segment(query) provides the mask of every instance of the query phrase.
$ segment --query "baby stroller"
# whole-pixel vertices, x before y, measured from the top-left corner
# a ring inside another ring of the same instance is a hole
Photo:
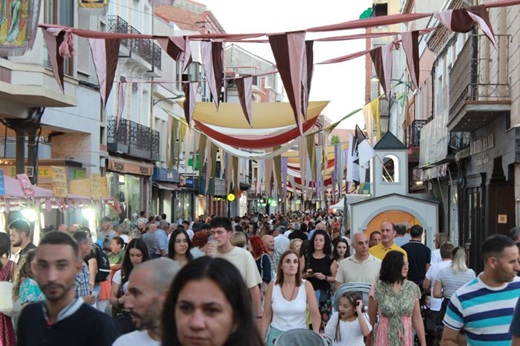
[[[299,346],[303,345],[310,346],[330,346],[331,342],[327,339],[323,338],[320,334],[308,329],[294,329],[285,332],[278,337],[275,342],[275,346]]]
[[[358,292],[362,295],[363,305],[366,311],[368,308],[368,298],[370,290],[372,285],[368,283],[362,283],[345,283],[340,285],[337,290],[334,297],[333,307],[334,311],[338,311],[338,308],[340,301],[341,296],[345,293],[352,292]]]

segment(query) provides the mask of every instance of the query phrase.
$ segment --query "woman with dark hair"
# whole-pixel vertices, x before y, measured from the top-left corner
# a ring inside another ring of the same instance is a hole
[[[16,270],[16,263],[10,260],[9,260],[11,244],[9,236],[6,233],[0,232],[0,281],[6,281],[11,282],[15,276]],[[15,346],[16,344],[15,334],[12,321],[10,317],[0,312],[0,345],[5,346]],[[3,297],[0,299],[8,299],[7,297]]]
[[[331,283],[335,283],[336,268],[331,257],[332,250],[330,237],[324,230],[318,229],[313,234],[307,256],[300,256],[300,269],[302,273],[302,277],[309,280],[314,289],[321,316],[321,322],[320,332],[323,332],[325,326],[329,319],[332,309],[331,294]]]
[[[372,288],[369,295],[369,313],[370,321],[374,330],[373,337],[374,341],[373,345],[380,346],[413,346],[413,340],[412,325],[415,330],[421,346],[426,346],[424,327],[421,313],[419,300],[422,296],[419,287],[414,283],[405,279],[408,272],[408,263],[406,257],[400,251],[389,251],[385,256],[381,265],[379,280]],[[377,326],[375,326],[376,318],[377,314],[379,317]]]
[[[110,296],[109,301],[112,306],[112,314],[118,335],[122,335],[134,331],[135,328],[132,322],[132,317],[128,312],[124,310],[124,304],[126,288],[130,274],[135,266],[150,259],[148,249],[145,242],[141,239],[132,239],[128,245],[121,267],[113,276]]]
[[[172,284],[163,309],[162,322],[163,327],[162,346],[185,346],[198,345],[229,346],[240,345],[259,346],[263,345],[255,322],[248,289],[244,283],[241,275],[234,265],[223,259],[205,256],[196,259],[189,263],[180,270]]]
[[[277,277],[275,282],[269,283],[265,297],[264,312],[262,323],[262,335],[266,340],[266,345],[270,346],[274,345],[274,341],[284,332],[291,330],[300,328],[307,329],[306,314],[307,305],[309,307],[313,329],[315,332],[319,332],[320,324],[320,316],[313,288],[310,282],[301,279],[298,256],[293,250],[288,250],[281,255],[277,271]]]
[[[333,247],[332,256],[333,260],[333,264],[336,270],[336,273],[339,266],[339,264],[341,261],[349,256],[350,248],[348,242],[345,238],[340,237],[333,241],[334,246]]]
[[[173,231],[170,237],[168,247],[168,257],[173,260],[177,262],[181,267],[185,265],[189,262],[193,260],[193,256],[191,252],[192,244],[187,232],[183,229],[178,228]]]

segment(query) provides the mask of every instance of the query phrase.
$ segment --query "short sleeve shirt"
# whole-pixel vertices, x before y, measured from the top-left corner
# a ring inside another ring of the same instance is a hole
[[[251,288],[257,285],[261,284],[262,280],[260,275],[255,261],[252,255],[248,251],[238,247],[234,247],[230,252],[223,254],[217,253],[216,257],[222,258],[228,261],[234,265],[238,269],[244,280],[248,288]]]

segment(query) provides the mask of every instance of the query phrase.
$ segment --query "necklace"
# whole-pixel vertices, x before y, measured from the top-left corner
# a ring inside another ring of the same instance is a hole
[[[287,301],[293,301],[291,300],[295,299],[294,294],[297,286],[295,284],[290,295],[288,299],[284,293],[283,286],[282,287],[281,291],[283,298]]]

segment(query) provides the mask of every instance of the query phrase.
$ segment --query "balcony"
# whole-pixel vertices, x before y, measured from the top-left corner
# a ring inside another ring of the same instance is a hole
[[[107,146],[109,152],[116,152],[120,154],[124,154],[143,159],[154,161],[160,161],[159,148],[159,132],[145,126],[129,120],[121,119],[116,127],[116,119],[112,119],[108,121]]]
[[[134,58],[132,54],[136,54],[140,59],[135,59],[139,64],[141,59],[148,63],[150,68],[161,70],[161,48],[150,39],[121,39],[121,45],[126,48],[127,56],[121,56],[127,58]],[[123,19],[116,15],[107,15],[107,32],[120,33],[141,34],[140,32],[130,25]]]
[[[488,40],[482,35],[471,35],[466,42],[451,70],[449,88],[450,96],[448,127],[450,132],[472,132],[487,125],[494,120],[503,115],[509,116],[511,107],[511,100],[508,65],[509,61],[509,49],[510,35],[496,35],[497,47],[496,51],[491,44],[489,56],[481,53],[483,40]]]
[[[405,130],[405,144],[409,149],[417,147],[421,146],[420,145],[420,141],[421,131],[424,126],[430,121],[428,120],[413,120],[410,126],[408,126]]]

